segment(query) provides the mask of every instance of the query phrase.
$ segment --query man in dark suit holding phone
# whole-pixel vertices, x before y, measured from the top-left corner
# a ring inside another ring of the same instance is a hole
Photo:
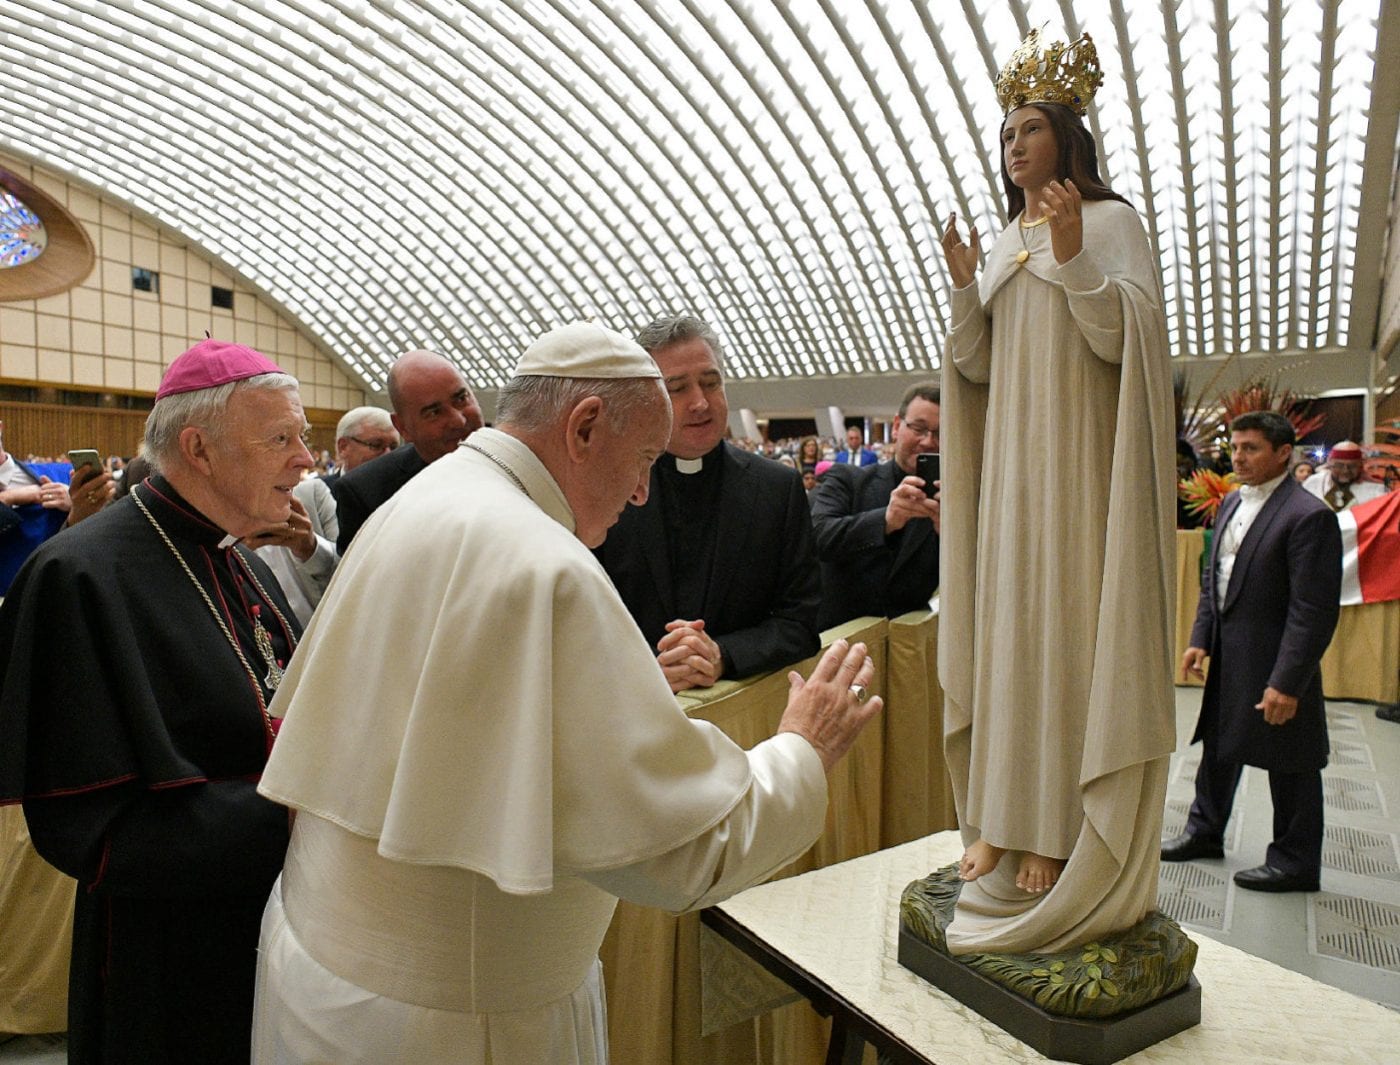
[[[936,464],[939,445],[939,389],[933,382],[912,386],[904,396],[894,423],[894,458],[890,462],[859,468],[835,464],[824,474],[811,498],[814,531],[822,569],[823,599],[818,625],[823,629],[862,615],[892,617],[927,606],[938,585],[938,502],[935,496]],[[925,470],[929,477],[920,476],[921,459]]]
[[[1223,857],[1223,834],[1244,764],[1267,769],[1274,810],[1273,837],[1263,864],[1234,874],[1238,887],[1271,892],[1318,890],[1323,836],[1323,795],[1321,772],[1329,752],[1320,664],[1338,619],[1342,556],[1340,528],[1330,509],[1288,475],[1295,432],[1289,420],[1273,412],[1249,412],[1232,421],[1232,463],[1242,486],[1221,502],[1208,566],[1203,574],[1197,617],[1181,672],[1200,677],[1207,657],[1211,662],[1194,740],[1204,742],[1186,832],[1162,845],[1162,861]]]

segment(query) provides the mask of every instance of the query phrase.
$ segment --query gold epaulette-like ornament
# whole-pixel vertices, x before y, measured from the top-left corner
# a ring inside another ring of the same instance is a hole
[[[995,86],[998,100],[1005,114],[1028,104],[1047,103],[1063,104],[1083,116],[1104,78],[1095,47],[1088,33],[1068,45],[1058,40],[1042,50],[1039,29],[1032,29],[999,74]]]

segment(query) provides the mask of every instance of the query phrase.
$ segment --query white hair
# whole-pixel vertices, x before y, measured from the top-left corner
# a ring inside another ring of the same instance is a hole
[[[363,406],[352,409],[343,415],[336,426],[336,439],[340,440],[351,436],[367,425],[372,425],[374,429],[384,432],[394,431],[389,412],[381,408],[373,406]]]
[[[660,378],[564,378],[536,375],[513,377],[497,394],[496,421],[499,426],[509,425],[528,432],[537,432],[556,422],[586,398],[597,396],[603,400],[605,416],[611,429],[621,432],[638,411],[650,405],[663,406],[670,414],[670,407]]]
[[[185,427],[195,426],[207,429],[216,440],[222,434],[221,420],[231,398],[236,392],[256,390],[299,390],[299,384],[296,378],[284,373],[265,373],[210,388],[166,396],[155,403],[146,421],[143,447],[146,458],[156,472],[166,472],[166,463],[177,457],[179,434]]]

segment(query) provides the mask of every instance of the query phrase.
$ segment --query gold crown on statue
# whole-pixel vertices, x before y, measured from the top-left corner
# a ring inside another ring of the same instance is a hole
[[[1032,29],[999,74],[995,86],[998,100],[1005,114],[1025,105],[1040,103],[1058,103],[1069,107],[1079,115],[1083,116],[1104,78],[1095,47],[1087,32],[1068,45],[1059,40],[1041,50],[1040,29]]]

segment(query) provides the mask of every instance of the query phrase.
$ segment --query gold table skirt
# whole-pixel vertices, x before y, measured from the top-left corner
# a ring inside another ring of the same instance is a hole
[[[33,849],[20,805],[0,807],[0,1034],[34,1034],[66,1031],[67,986],[71,946],[75,881],[48,865]]]

